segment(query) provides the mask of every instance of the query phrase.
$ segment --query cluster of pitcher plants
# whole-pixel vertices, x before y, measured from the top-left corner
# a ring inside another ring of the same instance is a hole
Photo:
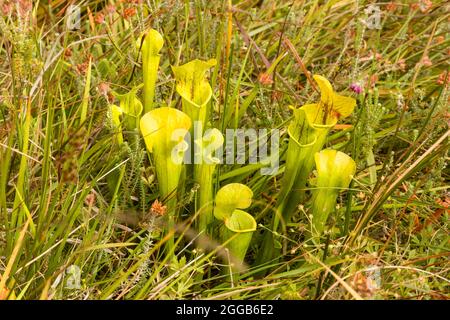
[[[232,256],[243,262],[258,225],[254,217],[248,212],[252,205],[253,192],[248,186],[238,183],[227,184],[215,191],[217,168],[221,163],[215,152],[224,145],[223,133],[211,124],[213,90],[207,78],[208,70],[217,64],[216,60],[194,60],[179,66],[171,66],[176,83],[176,92],[181,98],[181,110],[171,107],[159,106],[154,97],[160,59],[160,51],[164,44],[163,37],[155,30],[149,29],[138,42],[142,58],[143,84],[133,88],[127,94],[116,94],[119,105],[109,105],[109,114],[114,130],[115,140],[119,145],[125,142],[123,131],[139,132],[145,142],[150,162],[156,175],[159,194],[158,199],[164,206],[165,217],[164,234],[168,236],[163,250],[169,259],[175,254],[175,225],[182,222],[181,213],[184,209],[179,203],[186,180],[194,181],[198,186],[192,218],[194,229],[199,233],[220,241]],[[263,238],[256,260],[256,264],[264,264],[278,258],[281,254],[280,247],[275,245],[275,237],[286,232],[286,225],[291,221],[299,206],[308,203],[309,228],[306,239],[319,246],[327,229],[330,215],[336,211],[337,197],[341,191],[347,189],[355,173],[356,166],[351,157],[339,151],[324,148],[329,131],[337,124],[338,120],[351,114],[356,104],[355,99],[335,93],[329,81],[320,75],[314,75],[315,87],[320,90],[320,98],[316,103],[307,104],[293,110],[293,117],[287,129],[289,141],[285,159],[285,168],[272,217],[272,225],[261,230]],[[142,101],[137,97],[140,89],[144,94]],[[315,167],[315,179],[309,178]],[[307,190],[312,190],[310,201]],[[197,159],[187,163],[185,159]]]

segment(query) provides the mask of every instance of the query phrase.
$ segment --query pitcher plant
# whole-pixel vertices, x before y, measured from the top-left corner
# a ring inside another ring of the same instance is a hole
[[[154,98],[155,94],[155,88],[160,60],[160,56],[159,51],[162,49],[164,42],[162,35],[157,31],[153,29],[149,29],[141,38],[138,44],[141,48],[142,57],[144,90],[144,106],[145,114],[153,109]]]
[[[257,225],[255,220],[250,214],[240,209],[245,209],[251,206],[253,194],[251,189],[245,185],[238,183],[231,183],[223,187],[217,192],[215,200],[214,217],[224,222],[220,227],[220,234],[222,243],[225,243],[231,254],[240,261],[244,260],[248,248],[254,231]]]
[[[319,87],[321,94],[320,100],[316,103],[312,104],[307,104],[299,108],[294,110],[294,118],[291,122],[288,128],[289,142],[286,156],[285,171],[282,179],[280,192],[277,200],[276,209],[276,213],[273,218],[272,229],[273,232],[278,232],[280,228],[280,222],[282,229],[290,221],[295,210],[299,204],[304,202],[305,198],[306,185],[308,177],[314,166],[314,154],[322,149],[325,143],[328,132],[336,125],[339,119],[347,117],[352,113],[356,105],[356,100],[350,97],[343,96],[335,93],[329,81],[321,75],[314,75],[313,77]],[[260,263],[268,261],[274,257],[275,253],[274,239],[272,232],[267,232],[264,239],[262,249],[258,260]]]
[[[311,206],[312,218],[312,224],[311,233],[314,241],[317,243],[321,234],[323,233],[326,223],[330,214],[335,211],[337,197],[340,192],[348,188],[356,170],[356,164],[352,158],[342,152],[330,149],[326,149],[314,155],[317,173],[316,186],[313,190],[312,207]]]
[[[201,123],[201,127],[205,127],[210,110],[209,109],[209,104],[212,94],[212,89],[206,78],[206,72],[212,67],[216,65],[216,60],[212,59],[205,61],[196,59],[180,66],[171,66],[176,80],[176,90],[182,99],[182,110],[194,121],[198,121]]]
[[[142,84],[131,89],[128,93],[120,94],[113,92],[114,96],[119,100],[119,106],[110,105],[110,110],[114,126],[119,128],[122,133],[122,125],[129,131],[133,131],[139,128],[139,124],[141,115],[143,110],[143,106],[141,102],[137,97],[137,92],[142,86]],[[119,117],[123,117],[122,121]]]
[[[207,232],[207,228],[214,221],[213,212],[213,182],[216,165],[221,164],[221,155],[217,152],[221,152],[224,141],[224,137],[218,129],[214,128],[206,131],[202,138],[195,141],[194,163],[194,180],[199,184],[197,207],[199,211],[198,224],[198,231],[202,231]]]
[[[188,145],[184,140],[185,136],[188,132],[191,126],[191,119],[184,113],[176,109],[167,107],[162,107],[153,110],[147,113],[141,118],[140,125],[141,132],[144,139],[147,150],[152,156],[158,181],[160,194],[161,199],[166,200],[168,220],[168,230],[172,229],[176,220],[176,193],[182,170],[184,153],[188,149]],[[172,236],[168,243],[169,249],[173,248],[174,241]]]

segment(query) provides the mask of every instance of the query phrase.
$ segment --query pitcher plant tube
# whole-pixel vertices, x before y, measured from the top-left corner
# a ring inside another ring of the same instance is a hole
[[[199,184],[197,207],[199,211],[198,224],[198,231],[202,231],[207,232],[207,228],[214,221],[213,212],[213,182],[215,169],[217,164],[220,164],[220,156],[216,153],[221,152],[224,141],[224,137],[218,129],[214,128],[206,131],[202,138],[195,141],[194,162],[194,181]]]
[[[141,132],[148,152],[152,154],[159,186],[160,195],[161,199],[166,200],[169,231],[173,228],[176,218],[176,193],[183,166],[183,156],[189,145],[183,140],[191,126],[191,119],[184,113],[176,109],[167,107],[162,107],[153,110],[147,113],[141,118],[140,125]],[[173,249],[173,236],[168,243],[169,249]]]
[[[171,66],[176,80],[176,90],[182,99],[182,110],[194,121],[199,121],[204,129],[209,113],[209,104],[212,94],[212,89],[206,77],[206,72],[212,67],[216,65],[216,60],[212,59],[205,61],[196,59],[180,66]]]
[[[316,187],[313,191],[312,205],[311,209],[312,213],[312,225],[311,232],[314,240],[316,243],[323,232],[327,221],[330,214],[335,211],[337,197],[340,191],[347,189],[356,171],[356,164],[352,158],[342,152],[330,149],[326,149],[314,155],[317,173]]]
[[[118,144],[121,145],[123,142],[123,135],[122,130],[121,119],[123,112],[121,108],[113,104],[112,104],[108,106],[109,111],[109,117],[111,121],[112,127],[115,133],[114,135]]]
[[[231,183],[223,187],[217,192],[215,200],[214,217],[224,222],[220,227],[221,242],[225,244],[232,255],[240,261],[244,260],[248,248],[254,231],[257,225],[255,219],[249,214],[241,209],[245,209],[251,206],[253,194],[251,189],[245,185],[238,183]]]
[[[284,225],[290,221],[295,210],[299,204],[304,202],[306,185],[308,177],[314,166],[314,154],[322,149],[325,143],[328,132],[336,125],[339,119],[347,117],[352,113],[356,105],[356,100],[350,97],[343,96],[335,93],[329,81],[321,75],[314,75],[313,77],[319,87],[321,94],[319,102],[312,104],[307,104],[299,108],[294,110],[294,118],[291,122],[288,128],[289,142],[286,156],[285,171],[282,179],[280,192],[277,200],[276,209],[276,213],[273,217],[272,232],[267,232],[263,242],[263,246],[258,259],[259,264],[268,261],[274,257],[275,251],[273,232],[278,232],[280,228],[280,222]]]
[[[155,94],[155,88],[160,60],[160,56],[159,51],[162,49],[164,42],[162,35],[157,31],[153,29],[149,29],[141,38],[138,44],[141,48],[142,58],[144,90],[144,106],[145,114],[153,109],[154,98]]]
[[[133,131],[139,128],[139,123],[141,114],[143,110],[143,106],[141,102],[137,97],[137,92],[142,86],[142,84],[131,89],[128,93],[120,94],[113,92],[114,96],[119,100],[119,107],[110,105],[110,110],[112,119],[114,126],[119,127],[121,133],[122,129],[122,125],[129,131]],[[120,121],[121,116],[124,118]]]

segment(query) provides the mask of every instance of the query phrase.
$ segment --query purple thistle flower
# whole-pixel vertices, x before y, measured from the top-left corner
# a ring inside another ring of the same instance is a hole
[[[352,83],[350,86],[350,89],[354,92],[358,94],[360,94],[363,90],[360,84],[356,83]]]

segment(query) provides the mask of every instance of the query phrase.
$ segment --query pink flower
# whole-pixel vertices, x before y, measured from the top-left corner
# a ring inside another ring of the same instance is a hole
[[[428,55],[427,55],[423,57],[422,61],[423,65],[427,67],[432,66],[432,62],[429,57]]]
[[[350,90],[351,90],[356,93],[359,94],[363,91],[363,90],[360,84],[356,83],[352,83],[350,86]]]

